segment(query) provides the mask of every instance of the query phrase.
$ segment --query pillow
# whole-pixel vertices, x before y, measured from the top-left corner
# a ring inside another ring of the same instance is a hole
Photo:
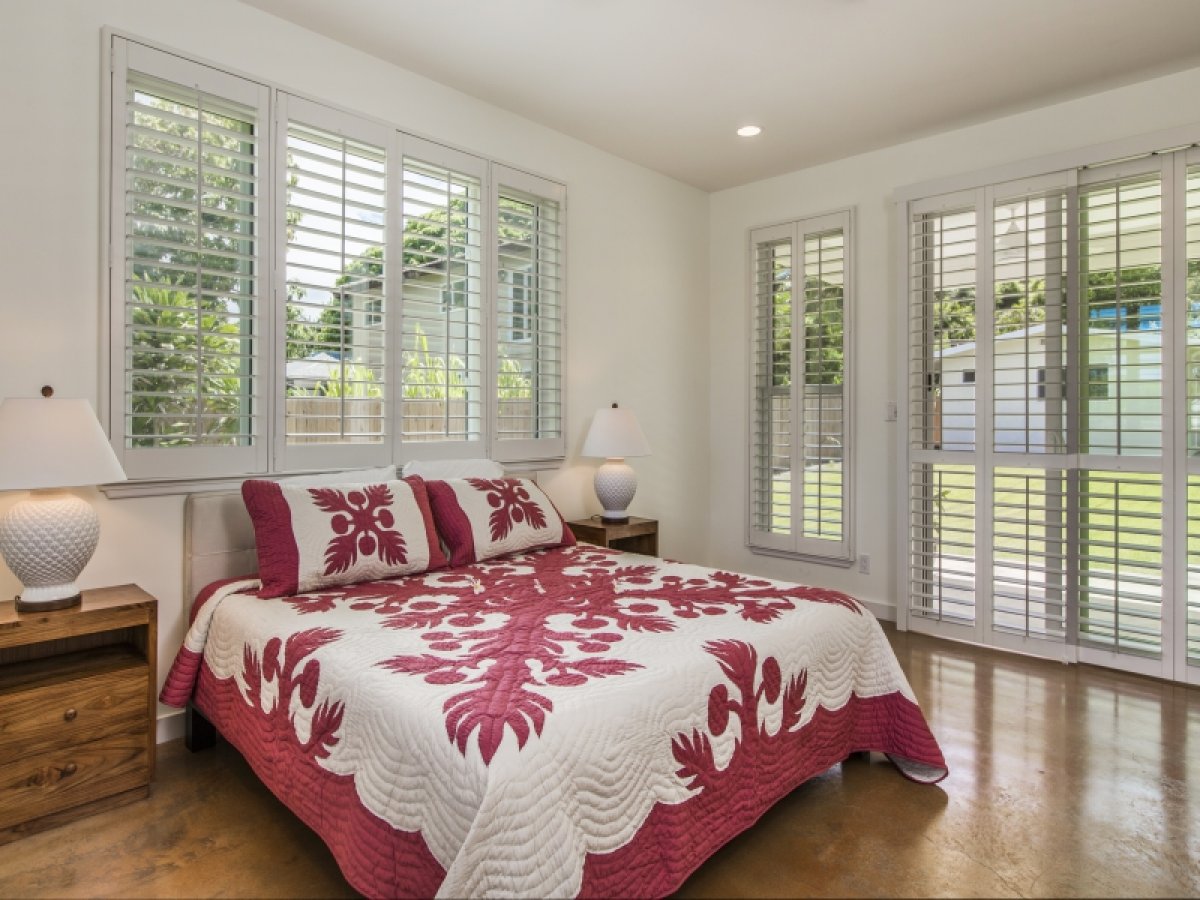
[[[495,479],[504,477],[504,469],[500,464],[489,459],[449,459],[445,460],[416,460],[405,463],[402,469],[402,476],[416,475],[427,479],[455,479],[476,478]]]
[[[318,486],[283,484],[261,480],[248,480],[242,484],[242,494],[255,531],[261,586],[259,597],[281,597],[328,587],[412,574],[443,567],[446,563],[432,520],[425,484],[420,477],[367,484],[347,483]]]
[[[337,484],[361,484],[387,482],[397,479],[395,466],[359,469],[334,472],[292,476],[277,479],[276,483],[285,485],[322,486]]]
[[[469,478],[426,482],[436,526],[450,553],[450,565],[459,566],[529,549],[574,545],[575,537],[549,499],[532,481],[522,478]]]

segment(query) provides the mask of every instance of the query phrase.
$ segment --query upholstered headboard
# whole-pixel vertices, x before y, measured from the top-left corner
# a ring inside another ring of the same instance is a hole
[[[249,574],[257,570],[254,532],[240,492],[229,491],[191,494],[185,502],[184,553],[184,602],[189,605],[201,589],[215,580]]]

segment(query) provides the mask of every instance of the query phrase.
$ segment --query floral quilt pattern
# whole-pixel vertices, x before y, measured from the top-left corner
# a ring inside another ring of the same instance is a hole
[[[944,763],[877,622],[852,597],[830,591],[579,545],[535,552],[433,573],[340,587],[269,601],[248,596],[235,585],[215,592],[202,605],[162,695],[165,702],[185,702],[199,674],[205,701],[225,712],[218,726],[233,739],[273,716],[276,733],[288,734],[289,763],[353,786],[359,803],[440,867],[420,883],[452,896],[512,890],[535,894],[670,892],[713,848],[705,842],[728,827],[745,828],[762,812],[744,798],[763,792],[757,771],[784,764],[772,789],[812,775],[857,748],[887,751],[910,777],[928,781],[944,775]],[[513,832],[529,823],[556,841],[553,855],[512,848]],[[660,864],[664,833],[687,849],[677,866]],[[379,883],[343,859],[350,880],[375,893]],[[622,809],[618,818],[586,808],[593,793],[603,809]],[[651,866],[635,885],[623,881],[640,866]],[[335,826],[326,838],[342,860]],[[814,729],[834,735],[814,742]]]

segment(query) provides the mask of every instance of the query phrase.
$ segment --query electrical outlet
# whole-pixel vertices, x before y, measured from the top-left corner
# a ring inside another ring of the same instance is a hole
[[[858,571],[862,574],[870,574],[870,556],[866,554],[863,554],[858,556]]]
[[[898,406],[896,401],[887,401],[885,409],[885,421],[890,422],[895,422],[898,418]]]

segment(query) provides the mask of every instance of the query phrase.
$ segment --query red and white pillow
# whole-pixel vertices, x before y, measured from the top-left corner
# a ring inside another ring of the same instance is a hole
[[[532,481],[522,478],[467,478],[427,481],[426,485],[438,530],[450,553],[450,565],[458,566],[526,550],[575,544],[575,537],[549,499]]]
[[[400,480],[366,484],[292,485],[253,479],[242,484],[242,495],[255,529],[262,597],[280,597],[335,586],[418,573],[447,565],[432,519],[425,482],[417,476]]]

